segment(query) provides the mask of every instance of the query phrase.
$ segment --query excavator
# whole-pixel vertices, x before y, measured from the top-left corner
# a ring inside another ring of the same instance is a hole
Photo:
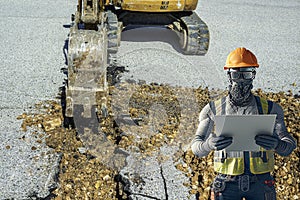
[[[117,53],[120,44],[122,31],[131,26],[137,27],[142,26],[161,26],[173,30],[178,36],[183,55],[206,55],[209,45],[209,33],[207,25],[201,19],[195,11],[198,0],[78,0],[77,11],[72,15],[68,46],[68,80],[66,94],[66,99],[65,118],[76,120],[76,127],[84,129],[88,126],[88,129],[96,131],[95,127],[86,124],[96,124],[100,116],[105,118],[108,114],[107,109],[107,105],[108,85],[106,77],[109,60],[109,55]]]

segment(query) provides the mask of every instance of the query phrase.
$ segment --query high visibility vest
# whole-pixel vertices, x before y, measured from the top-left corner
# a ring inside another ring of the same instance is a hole
[[[260,151],[250,152],[236,151],[226,152],[226,150],[214,151],[214,170],[219,173],[230,175],[239,175],[245,173],[245,159],[247,159],[250,166],[250,172],[253,174],[260,174],[269,172],[273,171],[275,161],[274,156],[274,152],[271,150],[266,150],[262,148]],[[256,101],[258,108],[259,114],[269,114],[272,108],[273,102],[264,99],[257,96],[255,96]],[[224,97],[214,102],[216,110],[216,115],[226,114],[225,109],[226,105],[225,104],[226,97]]]

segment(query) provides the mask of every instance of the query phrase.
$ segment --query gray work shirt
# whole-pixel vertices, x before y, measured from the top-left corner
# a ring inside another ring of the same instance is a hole
[[[214,103],[211,102],[205,106],[200,113],[199,118],[199,124],[194,138],[191,147],[193,152],[196,156],[201,157],[208,155],[211,150],[205,143],[206,140],[213,131],[214,127],[214,117],[216,114],[216,109]],[[279,138],[283,142],[279,142],[279,144],[275,150],[275,152],[282,156],[286,156],[290,154],[296,147],[296,143],[295,139],[291,136],[286,127],[284,121],[284,114],[281,106],[274,102],[271,110],[269,114],[275,114],[277,115],[275,123],[273,135]],[[258,107],[253,95],[249,102],[246,106],[239,106],[233,105],[228,96],[227,96],[224,101],[221,105],[224,110],[225,108],[225,114],[232,115],[242,115],[240,114],[248,115],[259,114]]]

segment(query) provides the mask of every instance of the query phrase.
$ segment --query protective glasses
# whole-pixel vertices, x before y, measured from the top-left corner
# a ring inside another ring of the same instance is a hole
[[[251,71],[228,71],[227,73],[230,79],[233,80],[242,79],[249,80],[253,80],[255,78],[256,72],[253,68]]]

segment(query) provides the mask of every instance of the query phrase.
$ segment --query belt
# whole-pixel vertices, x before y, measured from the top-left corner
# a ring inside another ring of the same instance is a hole
[[[257,175],[240,175],[234,176],[230,175],[220,174],[222,178],[223,177],[226,181],[231,182],[240,182],[242,180],[249,180],[249,182],[256,182],[258,179]]]
[[[249,180],[252,182],[254,182],[258,180],[259,179],[264,179],[264,176],[270,176],[270,174],[268,171],[267,173],[259,174],[255,174],[249,173],[251,174],[234,175],[230,175],[219,173],[216,175],[223,179],[227,181],[240,181],[238,180],[242,178],[241,177],[245,176],[249,176]]]

